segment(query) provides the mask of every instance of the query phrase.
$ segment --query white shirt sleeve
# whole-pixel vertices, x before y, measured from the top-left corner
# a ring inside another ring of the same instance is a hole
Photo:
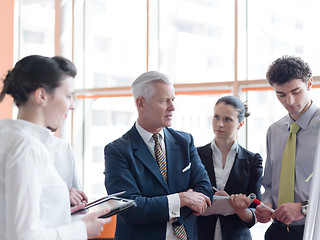
[[[6,186],[5,192],[6,210],[7,239],[24,240],[40,240],[44,239],[48,240],[65,239],[87,239],[86,228],[84,222],[69,223],[70,213],[64,211],[70,211],[68,204],[63,204],[67,193],[67,189],[62,180],[57,174],[51,162],[47,160],[47,155],[34,149],[24,146],[23,149],[19,149],[12,155],[12,159],[6,162],[6,174],[5,178]],[[60,196],[62,199],[61,204],[57,203],[57,208],[59,208],[59,214],[51,214],[52,211],[58,211],[51,208],[54,200]],[[52,192],[56,192],[51,201],[50,197]],[[58,193],[63,193],[62,196]],[[50,214],[52,219],[49,218]]]
[[[272,186],[272,173],[273,175],[271,161],[270,157],[271,153],[270,141],[270,128],[268,129],[267,138],[267,158],[265,164],[264,170],[264,174],[262,179],[262,183],[265,189],[265,191],[263,195],[262,196],[262,201],[265,203],[270,203],[274,205],[272,198],[273,191]]]
[[[79,179],[77,174],[77,170],[76,168],[74,154],[72,148],[71,150],[71,146],[69,146],[70,148],[72,164],[73,164],[72,173],[73,173],[72,180],[72,185],[71,187],[81,190],[83,190]]]
[[[83,236],[87,236],[86,226],[85,225],[83,221],[78,221],[71,224],[65,225],[57,228],[59,238],[57,239],[70,240],[74,240],[83,239]],[[87,238],[88,237],[84,238],[87,239]]]
[[[176,218],[180,217],[180,198],[178,193],[175,194],[167,195],[169,210],[169,218],[171,223],[177,220],[176,219]]]

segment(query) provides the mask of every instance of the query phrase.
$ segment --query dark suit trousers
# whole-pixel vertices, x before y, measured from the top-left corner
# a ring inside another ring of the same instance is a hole
[[[289,227],[289,233],[285,224],[282,223],[277,221],[278,222],[273,222],[267,230],[265,234],[265,240],[301,240],[303,239],[304,225]]]

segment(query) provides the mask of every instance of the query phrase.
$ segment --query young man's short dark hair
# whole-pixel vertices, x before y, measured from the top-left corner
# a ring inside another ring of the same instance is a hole
[[[312,76],[312,73],[310,68],[308,64],[301,59],[300,57],[290,56],[285,55],[277,59],[270,65],[268,70],[266,74],[266,77],[270,85],[277,84],[283,84],[293,79],[300,79],[304,82],[307,83],[308,79]]]

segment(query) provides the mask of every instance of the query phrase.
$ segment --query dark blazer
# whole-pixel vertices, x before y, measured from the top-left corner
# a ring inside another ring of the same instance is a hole
[[[186,133],[175,131],[169,128],[164,128],[164,139],[166,151],[167,161],[168,184],[167,185],[154,158],[140,135],[134,125],[127,133],[120,138],[109,144],[105,148],[105,185],[109,194],[125,190],[126,192],[123,197],[136,200],[137,206],[135,208],[117,216],[116,239],[121,240],[165,240],[166,230],[166,225],[169,218],[169,213],[167,195],[186,191],[189,189],[205,194],[212,200],[213,191],[206,171],[201,161],[194,145],[192,136]],[[191,208],[181,207],[179,222],[185,226],[189,238],[193,240],[197,240],[197,233],[196,218],[192,213]]]
[[[248,151],[239,145],[238,152],[235,157],[234,163],[224,190],[230,195],[239,193],[246,194],[255,193],[258,199],[261,199],[261,194],[260,190],[261,186],[262,170],[262,159],[260,155]],[[249,228],[254,225],[254,221],[249,223],[245,223],[235,214],[227,216],[218,215],[203,216],[197,218],[198,236],[199,240],[214,240],[215,227],[218,216],[219,216],[220,220],[223,240],[247,240],[251,239]],[[211,143],[197,149],[202,162],[207,170],[212,186],[216,186],[216,181],[212,156]],[[253,205],[249,207],[255,207]]]

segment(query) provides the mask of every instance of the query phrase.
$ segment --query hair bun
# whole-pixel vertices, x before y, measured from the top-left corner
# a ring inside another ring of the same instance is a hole
[[[245,110],[245,114],[244,115],[246,118],[249,117],[251,113],[250,114],[249,108],[247,102],[247,101],[243,103]]]
[[[13,81],[12,76],[12,72],[10,69],[7,73],[6,77],[2,80],[3,82],[3,86],[2,90],[0,94],[0,103],[4,98],[7,93],[8,94],[12,95],[12,94],[14,91],[14,84],[12,83]]]

